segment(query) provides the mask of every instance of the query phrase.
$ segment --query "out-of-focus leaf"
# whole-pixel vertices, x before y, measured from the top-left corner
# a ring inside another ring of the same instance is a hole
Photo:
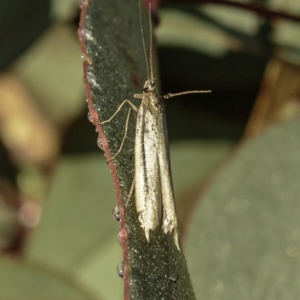
[[[106,163],[102,158],[101,154],[89,156],[76,156],[63,160],[57,171],[49,198],[45,204],[42,220],[38,227],[27,244],[26,257],[31,261],[60,270],[72,273],[72,276],[94,295],[103,299],[121,299],[123,282],[117,275],[116,268],[122,257],[121,248],[117,239],[117,227],[111,216],[111,211],[116,199]],[[175,195],[181,194],[182,191],[197,183],[211,172],[229,149],[229,144],[224,142],[182,142],[171,145],[175,189]],[[187,204],[182,202],[182,206]]]
[[[28,164],[33,163],[40,164],[46,164],[53,160],[57,156],[59,145],[58,137],[52,125],[41,115],[38,107],[34,104],[31,96],[24,87],[14,76],[2,75],[0,78],[0,104],[1,108],[0,123],[1,123],[0,134],[4,144],[10,152],[15,161],[20,164]]]
[[[50,23],[50,0],[43,1],[35,0],[29,0],[25,1],[21,0],[13,0],[9,1],[0,1],[0,45],[1,43],[0,52],[0,69],[2,70],[8,66],[12,62],[25,50],[29,47],[32,43]]]
[[[81,112],[85,104],[83,100],[84,94],[84,88],[82,84],[82,71],[79,44],[74,31],[74,27],[67,24],[57,24],[50,27],[22,57],[12,65],[11,71],[24,85],[30,92],[31,97],[43,110],[42,115],[46,114],[49,118],[57,124],[67,124],[76,116]]]
[[[110,118],[124,99],[132,99],[134,93],[142,91],[143,84],[146,79],[145,59],[143,54],[139,20],[138,1],[91,1],[83,2],[79,36],[82,42],[82,48],[85,59],[84,67],[88,102],[91,118],[95,124],[105,152],[108,159],[112,157],[120,147],[124,133],[125,122],[128,110],[124,108],[112,121],[100,127],[98,120],[104,121]],[[124,254],[125,299],[156,299],[160,298],[181,299],[194,299],[193,293],[183,253],[176,248],[172,235],[165,235],[161,230],[151,233],[149,244],[146,240],[145,235],[140,226],[134,203],[134,197],[128,197],[134,174],[132,154],[135,119],[131,118],[126,140],[121,152],[114,160],[110,160],[109,164],[113,178],[121,214],[121,237]],[[148,33],[145,41],[149,41]],[[148,24],[147,18],[144,24]]]
[[[73,269],[79,281],[91,291],[95,294],[101,296],[101,299],[109,300],[114,299],[123,299],[123,283],[121,278],[117,274],[117,266],[121,259],[122,255],[122,250],[116,236],[117,230],[114,233],[106,237],[100,245],[100,243],[95,247],[81,260],[75,265]],[[108,202],[112,203],[116,199],[112,199]],[[103,211],[102,214],[108,213],[107,211]]]
[[[102,299],[98,297],[96,298],[90,296],[87,292],[82,290],[74,280],[71,280],[66,274],[53,272],[41,266],[13,260],[6,257],[0,257],[0,283],[1,281],[0,296],[0,300],[6,300],[10,299],[15,300],[54,299],[75,300]]]
[[[44,206],[43,216],[41,222],[29,241],[26,250],[27,257],[44,261],[60,267],[70,267],[80,259],[103,239],[115,230],[114,226],[111,215],[106,211],[112,211],[112,202],[108,201],[113,195],[113,191],[109,176],[108,170],[103,167],[105,163],[99,155],[81,157],[77,156],[63,160],[56,173],[55,183],[51,191],[50,196]],[[112,226],[106,226],[111,223],[113,224]],[[107,212],[102,214],[103,211]]]
[[[297,299],[300,291],[299,281],[300,277],[299,269],[300,265],[300,222],[299,216],[300,208],[299,201],[300,187],[299,183],[300,169],[299,151],[300,147],[300,121],[297,119],[269,129],[262,135],[246,143],[219,176],[203,199],[197,210],[192,225],[187,250],[192,278],[198,299],[218,299],[222,300],[241,299],[247,300],[260,299]]]
[[[212,176],[216,169],[222,162],[228,154],[232,147],[232,143],[219,140],[213,140],[211,141],[183,141],[172,143],[170,148],[174,188],[175,192],[176,206],[179,226],[185,236],[187,224],[189,223],[191,214],[193,214],[194,208],[198,198],[199,188],[202,188],[209,177]]]
[[[116,296],[108,299],[118,299],[121,291],[122,282],[118,277],[115,270],[117,263],[121,258],[121,251],[116,237],[117,227],[111,213],[115,197],[106,162],[102,159],[101,155],[93,155],[89,156],[76,156],[63,160],[56,173],[54,184],[49,197],[45,203],[41,222],[27,244],[25,255],[27,260],[48,266],[58,270],[62,269],[67,272],[71,272],[73,277],[99,297],[105,294],[107,289],[111,289],[113,293],[108,296]],[[100,279],[103,274],[107,274],[106,281],[102,282]],[[115,237],[115,245],[111,241],[111,236]],[[107,262],[100,258],[105,254]]]
[[[202,181],[206,180],[211,174],[221,163],[229,152],[233,145],[231,142],[219,140],[201,141],[197,141],[185,141],[175,142],[171,144],[171,156],[173,177],[173,181],[175,189],[175,193],[179,193],[183,190],[189,188]]]

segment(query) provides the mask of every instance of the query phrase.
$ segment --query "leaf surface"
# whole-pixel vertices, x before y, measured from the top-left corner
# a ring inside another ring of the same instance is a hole
[[[299,133],[300,127],[299,118],[270,128],[260,136],[245,143],[232,159],[220,173],[205,196],[201,200],[192,222],[187,248],[189,266],[196,293],[198,299],[219,299],[223,300],[236,299],[273,299],[296,299],[299,294],[300,241],[299,200],[300,187],[299,183],[300,167],[299,153],[300,143]]]
[[[104,121],[110,118],[125,98],[131,101],[134,93],[142,91],[143,84],[146,79],[146,66],[142,46],[139,18],[138,1],[134,0],[126,1],[90,1],[83,4],[79,34],[85,59],[84,66],[88,104],[91,116],[99,135],[112,174],[121,216],[121,227],[119,235],[123,249],[124,268],[122,272],[125,280],[125,299],[194,299],[194,295],[191,285],[183,252],[177,250],[172,235],[165,235],[160,229],[150,234],[150,244],[146,240],[145,235],[140,226],[135,208],[134,197],[129,198],[129,192],[134,178],[134,161],[132,157],[132,151],[134,144],[135,118],[130,118],[129,128],[123,148],[119,155],[115,159],[110,160],[120,147],[123,137],[128,108],[123,107],[113,120],[101,126],[99,120]],[[146,40],[149,41],[149,34],[146,26]],[[148,20],[143,23],[148,24]]]

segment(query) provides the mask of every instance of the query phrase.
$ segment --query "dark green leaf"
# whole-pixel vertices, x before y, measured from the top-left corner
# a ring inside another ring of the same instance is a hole
[[[140,30],[138,0],[122,1],[110,1],[90,1],[89,5],[84,4],[81,20],[80,37],[82,41],[82,49],[86,59],[84,66],[85,76],[87,80],[86,85],[89,109],[92,115],[107,158],[111,158],[119,150],[124,133],[125,124],[128,108],[124,107],[111,122],[100,126],[97,119],[104,121],[111,117],[124,99],[132,100],[134,92],[142,92],[143,83],[146,79],[146,67],[142,46]],[[121,152],[114,160],[109,163],[114,182],[122,217],[121,222],[122,243],[124,254],[125,299],[195,299],[187,270],[185,259],[182,252],[177,250],[172,235],[165,235],[160,229],[150,235],[150,243],[147,242],[138,220],[133,196],[129,199],[128,195],[133,181],[134,172],[132,154],[134,139],[135,121],[132,117],[124,146]],[[148,33],[145,40],[149,41]],[[146,17],[144,24],[148,24]],[[97,111],[98,117],[95,116]]]
[[[299,199],[300,189],[299,181],[300,171],[299,151],[300,147],[300,121],[298,119],[270,128],[259,137],[247,142],[222,172],[202,201],[191,225],[191,231],[188,249],[189,264],[196,292],[198,299],[218,299],[222,300],[241,299],[245,300],[262,299],[297,299],[300,291],[300,265],[299,261],[300,253],[300,223],[299,219],[300,205]]]

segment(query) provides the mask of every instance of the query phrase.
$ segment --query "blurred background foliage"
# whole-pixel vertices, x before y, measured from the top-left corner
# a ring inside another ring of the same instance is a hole
[[[216,1],[210,4],[203,1],[164,1],[160,2],[157,18],[156,37],[159,74],[162,94],[195,89],[212,89],[213,93],[206,96],[193,95],[167,101],[166,106],[174,181],[179,220],[186,246],[187,258],[198,299],[296,299],[299,293],[300,223],[298,219],[298,203],[299,153],[300,41],[300,4],[298,0]],[[116,238],[118,226],[111,218],[111,210],[116,205],[113,187],[105,159],[96,142],[97,136],[87,117],[80,48],[76,33],[79,15],[78,0],[15,0],[0,2],[0,243],[2,253],[0,260],[0,299],[122,299],[123,282],[117,277],[115,269],[123,254]]]

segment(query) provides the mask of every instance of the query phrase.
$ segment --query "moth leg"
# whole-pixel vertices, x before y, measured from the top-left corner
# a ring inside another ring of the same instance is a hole
[[[130,190],[128,197],[127,203],[128,203],[133,193],[135,184],[135,176],[134,176],[132,184]]]
[[[104,124],[110,122],[121,109],[125,103],[128,103],[131,107],[133,110],[133,111],[137,112],[138,109],[137,108],[133,103],[126,99],[126,100],[123,101],[120,105],[116,111],[109,119],[102,122],[100,122],[100,124]]]
[[[135,112],[137,112],[138,109],[137,108],[133,103],[126,99],[120,105],[116,111],[109,119],[102,122],[100,122],[100,124],[104,124],[110,122],[122,108],[126,102],[127,103],[130,105],[130,108],[127,116],[125,129],[125,133],[122,140],[120,148],[118,150],[114,156],[107,161],[113,160],[118,154],[119,154],[122,149],[123,145],[124,144],[128,129],[129,119],[130,113],[132,109]]]
[[[121,151],[123,147],[125,140],[126,136],[127,136],[129,121],[129,119],[132,108],[129,108],[129,110],[127,116],[125,128],[125,132],[121,143],[120,147],[116,153],[115,153],[113,157],[112,157],[107,161],[113,160]]]
[[[134,94],[134,98],[139,99],[143,99],[144,95],[145,94]]]

